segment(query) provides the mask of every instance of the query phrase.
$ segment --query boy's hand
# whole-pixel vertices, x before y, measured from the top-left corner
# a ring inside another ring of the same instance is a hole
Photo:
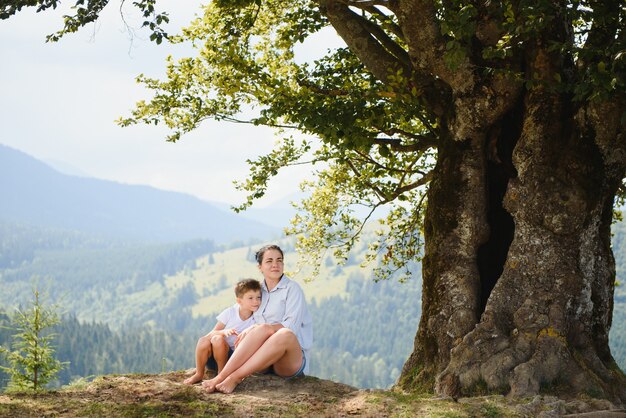
[[[234,329],[224,329],[222,332],[224,337],[227,337],[233,335],[238,335],[237,331]]]

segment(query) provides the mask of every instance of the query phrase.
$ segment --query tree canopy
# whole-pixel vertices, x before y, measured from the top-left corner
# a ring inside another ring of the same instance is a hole
[[[574,1],[555,3],[551,1],[468,2],[318,1],[215,1],[206,6],[203,15],[170,41],[191,43],[198,51],[197,56],[167,62],[167,79],[162,81],[141,76],[137,79],[156,93],[149,102],[140,102],[131,117],[120,120],[123,125],[141,122],[166,124],[173,131],[168,140],[175,141],[208,118],[237,121],[254,112],[245,122],[281,128],[281,140],[273,153],[251,162],[251,176],[239,186],[251,194],[243,209],[264,193],[269,179],[282,167],[307,161],[325,163],[318,173],[318,178],[305,185],[315,191],[299,207],[304,210],[296,218],[291,233],[308,233],[300,238],[299,249],[309,263],[318,264],[324,248],[335,247],[337,255],[344,257],[363,225],[353,209],[359,204],[371,209],[390,204],[393,208],[384,224],[393,234],[381,232],[379,241],[372,244],[370,257],[383,261],[380,278],[404,267],[421,253],[421,227],[425,186],[430,181],[443,126],[452,123],[460,139],[468,135],[475,119],[496,117],[489,114],[494,103],[507,101],[523,90],[545,88],[573,96],[574,103],[611,97],[625,90],[626,48],[624,37],[624,7],[614,3]],[[527,44],[541,38],[546,29],[555,24],[559,15],[565,15],[568,27],[561,39],[546,39],[548,49],[576,62],[574,66],[563,71],[527,72]],[[330,24],[342,36],[348,47],[330,50],[315,62],[300,62],[294,51],[296,47]],[[487,90],[479,102],[472,94],[477,88]],[[410,15],[415,20],[410,26],[400,21]],[[314,139],[298,140],[293,130]]]

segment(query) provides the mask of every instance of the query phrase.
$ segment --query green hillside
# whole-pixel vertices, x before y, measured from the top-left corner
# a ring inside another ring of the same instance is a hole
[[[211,241],[199,240],[173,244],[141,245],[110,241],[105,242],[77,232],[0,222],[0,283],[3,290],[0,294],[0,306],[10,309],[26,303],[30,298],[34,286],[44,290],[52,302],[63,306],[65,312],[76,315],[80,320],[105,322],[115,327],[142,324],[161,316],[164,310],[180,310],[186,301],[180,300],[181,294],[168,291],[164,284],[165,276],[183,270],[188,266],[193,266],[197,257],[218,249]]]

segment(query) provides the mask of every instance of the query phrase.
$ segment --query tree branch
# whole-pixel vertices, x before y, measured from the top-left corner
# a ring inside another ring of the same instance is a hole
[[[422,152],[427,150],[430,148],[437,148],[436,136],[432,135],[424,135],[422,136],[406,133],[406,135],[411,135],[411,138],[417,140],[418,142],[407,144],[403,144],[400,139],[394,138],[372,138],[372,143],[379,145],[388,145],[393,151],[402,152]],[[385,133],[393,134],[396,129],[391,129]]]
[[[372,2],[362,1],[338,0],[338,1],[347,5],[361,9],[367,12],[389,28],[392,33],[400,39],[404,41],[404,35],[400,27],[395,23],[390,21],[390,16],[384,13],[375,6],[377,5],[381,5],[388,8],[388,2]],[[382,27],[361,16],[361,18],[366,21],[371,34],[377,38],[388,50],[401,59],[406,55],[406,61],[410,63],[407,52],[389,37],[384,31]],[[394,52],[399,48],[397,55],[395,52]]]
[[[259,125],[259,123],[257,123],[253,120],[244,120],[238,119],[230,116],[219,114],[215,114],[217,115],[207,116],[200,120],[211,119],[222,120],[234,123],[247,124],[255,125]],[[298,126],[294,125],[289,125],[266,123],[260,124],[261,125],[270,127],[279,128],[294,129],[298,129]]]
[[[429,128],[429,133],[425,134],[415,134],[396,127],[384,131],[384,133],[391,136],[397,134],[398,134],[420,141],[429,147],[437,147],[437,142],[438,136],[435,132],[434,128],[429,125],[426,127]],[[421,118],[417,118],[419,119],[423,122]]]
[[[390,1],[386,0],[338,0],[341,2],[349,6],[360,8],[376,6],[383,6],[388,7]]]
[[[423,175],[420,179],[412,183],[403,186],[397,187],[391,195],[388,195],[375,185],[368,181],[364,182],[373,190],[380,199],[380,205],[392,202],[394,200],[404,193],[424,185],[431,181],[434,174],[432,170]],[[362,177],[361,173],[351,160],[350,158],[346,158],[346,162],[357,177]]]
[[[377,208],[383,204],[379,202],[372,206],[369,212],[366,216],[360,223],[359,227],[352,236],[345,241],[330,246],[331,248],[350,247],[355,240],[361,233],[366,224]]]
[[[297,79],[298,84],[311,90],[316,93],[326,96],[337,97],[345,97],[350,96],[350,92],[348,90],[338,89],[328,89],[320,87],[306,79]]]
[[[411,85],[421,92],[421,98],[433,110],[432,114],[441,116],[449,106],[450,99],[447,86],[435,73],[425,66],[418,66],[411,55],[411,51],[407,52],[409,56],[410,66],[389,52],[375,36],[371,33],[373,22],[368,21],[352,11],[348,5],[339,1],[327,0],[316,0],[320,7],[320,11],[326,16],[331,24],[352,51],[373,75],[384,83],[388,83],[390,74],[397,74],[400,69],[409,76]],[[438,61],[444,67],[442,55],[446,45],[441,46],[427,61],[431,60]],[[394,1],[385,6],[390,9],[398,1]],[[403,34],[405,28],[400,21]],[[424,41],[424,36],[419,36],[420,40]],[[420,33],[421,28],[414,29]],[[403,54],[398,51],[399,56]],[[439,40],[441,35],[437,35]]]
[[[390,17],[375,6],[367,6],[362,9],[366,11],[375,17],[378,17],[382,24],[388,27],[391,32],[396,36],[403,41],[405,41],[404,33],[403,33],[401,27],[394,22],[389,21]]]
[[[370,182],[366,182],[366,183],[370,188],[372,190],[380,197],[378,198],[384,199],[386,198],[386,194],[376,186]],[[349,165],[351,169],[357,177],[361,177],[361,173],[360,172],[349,158],[345,160],[348,165]]]
[[[349,47],[353,53],[357,55],[361,61],[376,78],[386,83],[389,81],[389,75],[394,74],[401,68],[405,70],[405,74],[410,74],[410,68],[401,60],[390,53],[386,49],[371,33],[365,19],[354,13],[346,4],[337,2],[330,0],[318,0],[321,12],[327,17],[332,25]]]
[[[399,45],[377,24],[363,17],[358,17],[363,21],[363,25],[384,47],[404,64],[407,68],[411,68],[411,62],[407,51]]]
[[[410,191],[426,184],[430,182],[434,176],[433,171],[429,171],[417,181],[397,188],[391,196],[384,200],[381,204],[385,204],[390,202],[394,200],[404,193]]]
[[[400,169],[393,167],[389,167],[375,160],[368,154],[357,150],[353,150],[361,158],[357,158],[358,162],[365,164],[371,164],[386,171],[390,172],[405,173],[409,172],[409,170]],[[417,173],[423,175],[423,173],[418,170],[410,171],[412,173]]]
[[[472,90],[476,82],[472,67],[468,59],[460,63],[456,69],[450,69],[443,59],[446,48],[445,40],[442,35],[433,1],[425,0],[399,0],[394,2],[392,10],[398,17],[399,23],[405,33],[409,49],[409,53],[414,69],[432,79],[441,79],[457,93],[463,93]]]

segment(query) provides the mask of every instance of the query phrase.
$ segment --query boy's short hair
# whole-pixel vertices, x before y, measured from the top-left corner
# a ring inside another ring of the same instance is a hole
[[[238,282],[235,286],[235,293],[238,298],[243,296],[247,292],[252,290],[255,291],[261,291],[261,285],[259,281],[254,279],[243,279]]]

